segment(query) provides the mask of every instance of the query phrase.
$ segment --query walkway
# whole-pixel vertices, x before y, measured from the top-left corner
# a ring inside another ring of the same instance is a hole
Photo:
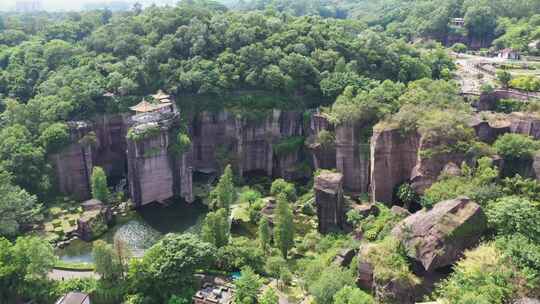
[[[94,278],[98,279],[99,275],[96,273],[92,271],[80,271],[66,270],[54,269],[48,274],[48,278],[54,280],[65,280],[83,278]]]

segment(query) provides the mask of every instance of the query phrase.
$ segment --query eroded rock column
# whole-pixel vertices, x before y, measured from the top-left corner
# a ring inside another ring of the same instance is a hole
[[[315,203],[317,207],[318,225],[318,229],[320,233],[326,233],[342,229],[344,222],[344,207],[343,184],[343,175],[340,173],[335,173],[326,171],[315,177],[314,190],[315,188]]]

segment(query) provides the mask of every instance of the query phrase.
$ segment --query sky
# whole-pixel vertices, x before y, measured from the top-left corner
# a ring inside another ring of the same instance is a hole
[[[89,3],[100,3],[115,2],[115,0],[41,0],[42,6],[45,10],[53,11],[62,10],[78,10],[82,8],[84,4]],[[145,4],[149,4],[154,3],[161,4],[170,3],[168,4],[179,2],[175,0],[142,0],[138,1],[132,0],[118,0],[125,2],[139,2]],[[15,4],[18,0],[4,0],[0,0],[0,10],[4,11],[12,9],[15,7]],[[27,0],[19,0],[20,1],[29,1]]]

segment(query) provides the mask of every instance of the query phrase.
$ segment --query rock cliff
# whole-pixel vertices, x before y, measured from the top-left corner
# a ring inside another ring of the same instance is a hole
[[[315,203],[317,207],[318,229],[320,233],[327,233],[333,231],[340,230],[343,228],[345,212],[343,190],[343,176],[341,173],[323,172],[316,176],[314,185],[315,193]]]
[[[192,193],[190,187],[192,182],[191,170],[188,163],[189,158],[186,154],[176,157],[169,150],[171,146],[170,139],[172,133],[172,138],[176,138],[174,132],[178,119],[177,114],[164,115],[158,113],[133,116],[133,125],[130,130],[127,141],[127,153],[129,189],[131,198],[135,206],[139,207],[154,201],[162,202],[172,197],[176,194],[183,194],[186,201],[192,201]]]
[[[303,136],[303,119],[300,112],[273,110],[270,114],[259,120],[251,120],[240,118],[229,112],[221,112],[217,113],[203,112],[195,116],[191,124],[191,131],[193,146],[193,164],[194,170],[211,172],[217,171],[228,162],[234,164],[240,175],[253,171],[262,172],[269,176],[285,176],[290,175],[291,165],[297,165],[300,159],[299,149],[277,156],[273,147],[283,139],[295,136]]]
[[[335,132],[333,126],[324,115],[317,113],[312,113],[309,124],[307,144],[311,157],[311,162],[315,170],[320,169],[329,169],[336,168],[336,156],[335,137],[332,142],[323,144],[319,142],[319,136],[322,131],[324,131],[331,135]]]
[[[358,124],[349,123],[336,126],[336,169],[344,175],[344,188],[349,191],[354,192],[364,193],[368,192],[369,178],[369,157],[370,153],[368,144],[364,144],[360,142],[361,138],[360,134],[362,126]]]
[[[70,144],[58,153],[50,155],[49,159],[52,164],[56,174],[56,180],[59,191],[65,195],[69,195],[79,200],[84,200],[89,198],[91,193],[90,186],[90,178],[93,166],[93,156],[91,143],[85,141],[82,139],[92,131],[92,125],[86,122],[68,122],[70,134]]]
[[[94,150],[94,165],[102,167],[105,171],[110,179],[115,181],[120,179],[126,177],[126,170],[127,154],[126,156],[127,144],[126,137],[130,124],[129,119],[130,115],[126,114],[119,114],[115,115],[106,115],[98,116],[93,119],[93,126],[96,136],[96,142]]]
[[[393,199],[393,192],[396,186],[410,179],[412,171],[417,164],[418,152],[420,141],[420,136],[416,134],[403,135],[399,129],[385,129],[383,130],[376,130],[371,140],[371,162],[370,166],[371,178],[371,197],[373,201],[391,203]]]

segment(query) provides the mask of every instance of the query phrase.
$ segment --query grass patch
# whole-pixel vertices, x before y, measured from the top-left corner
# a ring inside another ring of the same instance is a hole
[[[54,269],[70,271],[94,271],[96,266],[92,263],[74,262],[68,262],[59,260],[54,264]]]

